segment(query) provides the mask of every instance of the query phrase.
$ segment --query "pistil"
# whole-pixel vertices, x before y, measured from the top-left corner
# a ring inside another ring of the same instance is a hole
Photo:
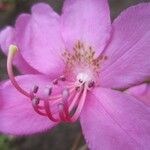
[[[7,70],[9,78],[16,89],[21,93],[26,96],[30,98],[30,94],[21,88],[17,82],[14,77],[13,69],[12,68],[12,64],[14,57],[18,51],[18,48],[14,45],[10,45],[8,54],[7,63]]]

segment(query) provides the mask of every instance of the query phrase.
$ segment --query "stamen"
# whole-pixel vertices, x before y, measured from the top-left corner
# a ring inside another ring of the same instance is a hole
[[[69,112],[71,112],[71,111],[74,107],[76,103],[79,98],[79,97],[81,94],[82,90],[78,91],[76,91],[75,95],[69,107]]]
[[[50,96],[52,93],[52,87],[46,87],[44,91],[44,92],[46,96]]]
[[[33,105],[33,109],[36,110],[34,111],[40,115],[45,116],[47,116],[47,114],[43,112],[40,111],[38,107]]]
[[[60,121],[59,120],[53,117],[53,114],[50,107],[49,100],[49,99],[45,99],[44,102],[44,108],[48,118],[53,121],[56,122]],[[49,98],[50,94],[51,96],[52,91],[52,87],[46,87],[45,91],[43,92],[45,92],[45,96],[47,96]]]
[[[34,84],[33,89],[31,89],[31,92],[36,93],[37,93],[39,88],[36,84],[35,86]]]
[[[40,100],[40,99],[36,97],[32,99],[32,105],[37,106],[39,104]]]
[[[84,88],[81,98],[79,102],[76,110],[74,114],[70,119],[70,122],[75,122],[78,118],[81,112],[84,105],[87,93],[87,89],[85,88]]]
[[[48,100],[44,100],[44,107],[48,118],[53,121],[55,122],[59,122],[59,119],[54,118],[53,115],[52,111],[51,110],[50,105]]]
[[[66,113],[69,113],[67,112],[69,111],[66,112],[66,110],[63,104],[59,104],[58,106],[59,112],[59,116],[61,120],[62,121],[67,122],[67,118]]]
[[[53,114],[50,107],[49,100],[44,100],[44,105],[45,111],[47,115],[47,116],[51,121],[55,122],[59,122],[59,119],[54,118],[53,115]]]
[[[60,94],[58,95],[52,96],[51,95],[50,100],[53,100],[50,102],[55,103],[57,103],[55,102],[62,100],[62,94]],[[72,87],[69,89],[69,93],[72,94],[75,89],[76,88]]]
[[[60,115],[61,120],[66,122],[68,119],[69,114],[68,107],[68,101],[67,101],[69,97],[70,93],[69,94],[69,89],[65,88],[62,92],[62,105],[64,106],[58,106],[64,109],[60,109],[59,115]]]
[[[9,77],[12,83],[17,90],[24,95],[30,99],[33,107],[36,112],[41,115],[47,117],[52,121],[57,123],[61,121],[68,122],[75,122],[78,118],[81,112],[84,105],[87,93],[87,91],[92,89],[95,85],[92,74],[91,76],[83,70],[77,77],[76,81],[72,80],[72,82],[67,83],[60,94],[54,95],[52,95],[52,91],[55,86],[54,85],[58,84],[58,82],[62,83],[61,85],[62,87],[64,83],[66,84],[66,82],[61,82],[66,80],[66,77],[63,75],[54,80],[53,79],[52,85],[45,88],[44,92],[45,96],[40,97],[38,94],[39,87],[36,85],[34,85],[30,92],[28,92],[21,88],[15,79],[12,66],[13,60],[18,50],[18,48],[14,45],[9,46],[9,50],[7,62],[7,69]],[[98,69],[102,59],[99,58],[97,61],[94,56],[94,52],[91,47],[85,47],[82,43],[78,42],[76,46],[73,54],[68,53],[66,56],[67,62],[69,66],[74,67],[79,64],[83,65],[82,67],[87,64],[92,68],[96,67],[96,70]],[[58,106],[58,110],[56,115],[54,108]]]
[[[75,94],[70,95],[69,99],[68,97],[68,102],[66,102],[63,104],[61,104],[61,107],[59,109],[59,115],[61,120],[65,122],[73,122],[71,119],[70,113],[75,106],[77,102],[82,91],[81,89],[80,91],[73,93]],[[72,100],[69,107],[68,108],[68,103],[71,99]]]
[[[46,116],[46,114],[40,111],[38,106],[40,101],[40,99],[38,98],[33,98],[32,101],[32,105],[36,113],[37,112],[39,115]]]

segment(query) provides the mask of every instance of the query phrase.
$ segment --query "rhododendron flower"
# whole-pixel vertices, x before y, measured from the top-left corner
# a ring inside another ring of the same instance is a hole
[[[61,16],[56,13],[46,4],[40,3],[33,6],[31,14],[23,14],[19,16],[14,27],[8,27],[1,32],[0,37],[0,43],[3,50],[8,56],[7,64],[8,74],[11,81],[7,81],[1,84],[0,89],[0,130],[2,133],[18,135],[26,135],[44,131],[53,127],[62,122],[75,122],[79,118],[85,138],[90,149],[97,150],[146,150],[150,149],[150,108],[137,98],[123,91],[133,86],[147,81],[150,77],[150,10],[150,3],[143,3],[127,9],[111,24],[108,4],[106,0],[65,0],[63,10]],[[15,78],[13,73],[12,66],[13,59],[15,64],[22,73],[26,73],[28,75],[21,75]]]

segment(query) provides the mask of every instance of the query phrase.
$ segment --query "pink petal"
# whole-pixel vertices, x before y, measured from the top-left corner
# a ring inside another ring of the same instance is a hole
[[[11,45],[9,44],[16,44],[15,38],[14,36],[15,32],[14,34],[14,29],[11,27],[9,26],[7,27],[3,30],[0,32],[0,44],[1,48],[6,55],[7,55],[9,46]],[[19,53],[18,55],[15,59],[14,63],[21,73],[31,73],[33,74],[39,72],[37,71],[30,66],[22,57]]]
[[[52,9],[49,5],[42,3],[41,3],[34,5],[32,8],[32,13],[31,15],[27,14],[23,14],[18,17],[15,28],[16,30],[16,36],[19,37],[17,42],[21,51],[21,53],[23,57],[31,66],[35,68],[40,72],[47,74],[51,76],[56,76],[57,74],[62,72],[63,68],[63,60],[61,54],[62,54],[64,49],[65,49],[63,43],[61,36],[60,29],[60,18]]]
[[[96,88],[89,96],[81,115],[81,123],[84,135],[87,142],[91,150],[146,150],[150,149],[150,108],[145,106],[144,104],[137,100],[133,97],[126,94],[122,92],[101,88]]]
[[[136,84],[144,81],[148,78],[150,77],[150,60],[149,62],[150,54],[150,10],[150,4],[148,3],[144,3],[136,6],[131,7],[126,10],[114,21],[113,26],[113,36],[109,46],[108,44],[108,49],[106,50],[106,54],[108,57],[108,61],[105,62],[103,67],[103,71],[101,73],[101,78],[103,86],[107,87],[118,88],[126,88]]]
[[[129,89],[125,91],[138,99],[138,100],[142,101],[145,105],[150,106],[150,84],[145,84],[147,83],[143,84],[129,88]]]
[[[70,49],[75,45],[79,39],[82,43],[83,42],[89,46],[91,46],[96,50],[98,54],[103,50],[109,38],[110,34],[111,27],[110,14],[109,8],[107,0],[66,0],[64,4],[62,18],[62,34],[65,42]]]
[[[43,132],[51,128],[57,124],[55,123],[54,123],[44,116],[42,116],[36,113],[33,109],[30,99],[25,97],[16,90],[8,80],[7,82],[3,83],[2,84],[0,88],[0,132],[7,134],[20,135],[25,135],[32,134],[40,132]],[[16,78],[19,83],[26,91],[30,91],[33,87],[34,85],[38,85],[42,91],[46,85],[47,86],[50,82],[50,80],[42,76],[38,75],[28,75],[24,76],[20,76]]]

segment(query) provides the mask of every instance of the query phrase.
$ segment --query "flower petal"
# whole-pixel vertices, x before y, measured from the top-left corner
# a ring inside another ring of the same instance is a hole
[[[107,50],[106,51],[106,55],[108,56],[108,60],[104,62],[103,70],[101,74],[101,78],[103,86],[107,87],[120,88],[127,88],[138,83],[141,83],[150,77],[150,63],[149,59],[150,55],[150,13],[150,3],[144,3],[136,6],[131,7],[126,10],[114,21],[113,26],[113,36]]]
[[[51,128],[57,124],[55,123],[54,123],[47,118],[48,117],[42,116],[40,115],[35,112],[32,106],[30,99],[21,94],[17,91],[16,90],[9,81],[7,81],[0,86],[0,132],[7,134],[20,135],[25,135],[32,134],[40,132],[43,132]],[[34,85],[38,85],[42,91],[44,87],[50,83],[49,79],[39,75],[27,75],[25,76],[20,76],[16,78],[22,88],[23,87],[26,91],[30,91],[33,86]]]
[[[126,92],[129,94],[130,94],[135,97],[139,100],[143,102],[145,105],[150,106],[150,84],[146,83],[148,84],[145,83],[137,86],[135,86],[130,88],[125,91]]]
[[[17,43],[18,44],[21,51],[21,53],[23,57],[29,64],[35,68],[40,72],[47,74],[51,76],[55,76],[63,70],[63,60],[61,57],[61,55],[64,49],[65,49],[63,43],[61,36],[60,29],[60,17],[54,12],[50,6],[43,3],[35,4],[32,8],[32,13],[31,15],[27,14],[23,14],[18,17],[15,28],[16,30],[16,36],[19,37]]]
[[[15,38],[14,37],[15,33],[13,28],[9,26],[7,27],[3,30],[0,33],[0,45],[4,53],[7,55],[9,46],[12,44],[16,44]],[[39,71],[37,71],[30,66],[22,57],[19,53],[17,57],[15,57],[15,59],[14,63],[21,73],[30,73],[34,74],[38,72]]]
[[[78,41],[84,42],[86,45],[91,46],[96,50],[98,54],[103,50],[109,38],[110,34],[111,27],[110,14],[109,8],[107,0],[66,0],[64,4],[62,18],[62,34],[65,42],[69,49],[71,49],[77,42]]]
[[[150,149],[150,142],[149,144],[150,136],[150,108],[145,106],[144,104],[137,100],[133,97],[126,94],[125,93],[107,89],[97,88],[89,96],[88,100],[87,100],[81,115],[81,123],[84,135],[87,142],[90,148],[90,149],[97,150],[101,149],[102,150],[145,150]]]

